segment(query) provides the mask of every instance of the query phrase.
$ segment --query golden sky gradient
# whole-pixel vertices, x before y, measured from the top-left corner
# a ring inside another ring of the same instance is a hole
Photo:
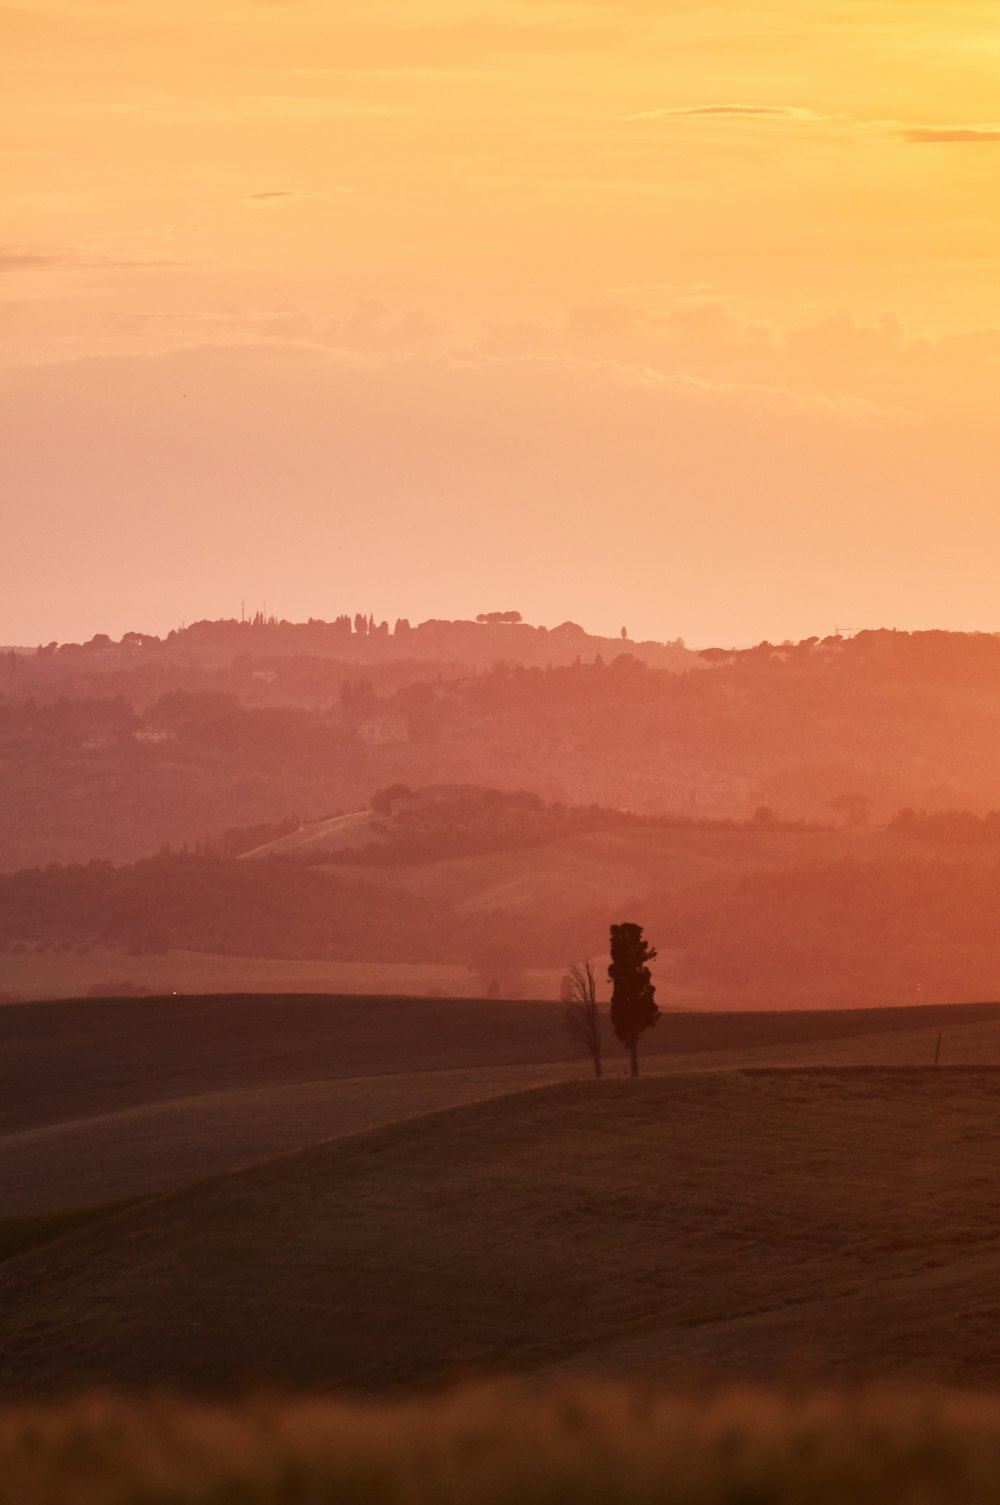
[[[289,617],[358,609],[417,617],[516,606],[528,615],[704,642],[827,631],[832,624],[1000,626],[991,566],[1000,542],[995,444],[1000,346],[1000,9],[979,0],[675,0],[171,0],[27,0],[0,6],[4,212],[0,244],[1,478],[20,567],[0,610],[0,639],[12,641],[169,625],[264,599]],[[649,543],[645,579],[632,581],[620,528]]]

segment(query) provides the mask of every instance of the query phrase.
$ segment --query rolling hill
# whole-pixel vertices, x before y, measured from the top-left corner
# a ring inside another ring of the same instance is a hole
[[[904,807],[983,812],[998,802],[998,646],[993,634],[865,632],[852,637],[710,654],[714,665],[676,645],[611,644],[576,634],[433,622],[400,637],[326,631],[331,624],[244,626],[238,623],[200,624],[159,644],[140,635],[116,645],[102,639],[14,656],[0,689],[0,746],[7,796],[0,818],[0,868],[107,859],[131,863],[161,847],[220,843],[237,832],[357,810],[378,790],[395,785],[495,785],[572,807],[615,806],[657,817],[685,815],[744,821],[764,806],[787,818],[823,823],[855,804],[880,823]]]
[[[336,854],[377,847],[384,839],[387,821],[372,810],[362,810],[307,823],[302,828],[260,846],[243,855],[253,858],[261,856],[275,856],[313,859],[319,854]]]
[[[528,812],[555,833],[535,842],[500,833],[438,819],[416,839],[367,811],[302,828],[239,858],[168,852],[124,868],[98,864],[0,874],[0,999],[72,996],[100,987],[188,993],[256,991],[497,993],[510,997],[556,997],[569,960],[603,953],[610,924],[627,914],[641,921],[661,953],[655,976],[662,1000],[677,1007],[825,1007],[986,998],[1000,994],[1000,944],[992,924],[1000,851],[992,842],[919,843],[881,830],[669,824],[596,811],[597,828],[572,828],[591,814],[544,807]],[[379,844],[363,856],[349,843],[376,833]]]
[[[28,1213],[54,1215],[139,1195],[161,1192],[331,1137],[549,1082],[585,1078],[590,1066],[572,1055],[557,1006],[452,1000],[291,997],[95,1000],[3,1008],[0,1017],[0,1219]],[[669,1014],[644,1044],[644,1070],[651,1073],[730,1070],[755,1066],[922,1065],[933,1061],[941,1035],[941,1058],[947,1065],[1000,1064],[1000,1006],[792,1013]],[[624,1058],[608,1037],[605,1070],[612,1077],[624,1070]]]
[[[353,1079],[554,1065],[576,1059],[563,1029],[560,1004],[471,999],[292,995],[87,999],[8,1005],[0,1008],[0,1137],[194,1097]],[[914,1065],[930,1062],[939,1031],[944,1034],[943,1062],[1000,1064],[1000,1004],[857,1010],[717,1013],[669,1012],[644,1039],[641,1054],[647,1069],[663,1063],[687,1070],[714,1062],[723,1066],[830,1064]],[[626,1064],[605,1024],[608,1071]]]
[[[342,880],[403,890],[410,894],[453,906],[459,914],[478,914],[498,911],[523,916],[543,911],[558,921],[600,905],[613,907],[652,893],[671,894],[708,881],[734,878],[762,871],[785,871],[807,863],[825,863],[849,860],[884,862],[894,856],[894,848],[881,831],[754,831],[636,825],[615,830],[575,833],[540,845],[416,863],[337,864],[336,873]],[[300,854],[309,850],[304,832]],[[253,854],[257,858],[272,849],[266,848]]]
[[[475,1373],[612,1370],[691,1382],[691,1376],[836,1380],[889,1377],[984,1384],[1000,1382],[1000,1348],[995,1325],[997,1100],[1000,1072],[980,1067],[843,1069],[698,1073],[552,1086],[440,1112],[308,1148],[148,1201],[71,1233],[0,1267],[0,1386],[20,1394],[104,1385],[227,1392],[255,1384],[309,1389],[400,1390]]]
[[[162,952],[139,953],[105,945],[84,951],[35,949],[0,954],[0,1003],[114,995],[118,990],[125,996],[239,994],[422,996],[464,997],[477,981],[469,966],[453,962],[339,961],[320,958],[297,960],[286,957],[240,955],[172,948]],[[531,998],[555,998],[565,968],[525,968],[526,993]]]

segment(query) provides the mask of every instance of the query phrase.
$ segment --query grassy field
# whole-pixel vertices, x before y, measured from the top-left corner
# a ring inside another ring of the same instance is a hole
[[[563,1007],[553,1003],[359,996],[264,995],[65,1000],[0,1007],[0,1135],[189,1096],[354,1077],[548,1065],[576,1060],[563,1028]],[[921,1064],[932,1062],[938,1033],[943,1032],[942,1061],[947,1064],[1000,1064],[1000,1003],[858,1010],[724,1013],[670,1012],[644,1037],[641,1054],[651,1070],[664,1058],[685,1070],[702,1065]],[[624,1069],[624,1056],[605,1023],[608,1074]]]
[[[555,916],[573,913],[590,906],[623,903],[642,893],[670,893],[711,878],[848,859],[883,861],[898,857],[898,845],[880,830],[774,831],[650,828],[638,827],[563,836],[544,844],[463,857],[410,864],[337,865],[336,872],[346,880],[406,889],[415,895],[455,905],[460,912],[499,910],[515,913],[540,909]],[[299,833],[294,852],[309,855],[308,835]],[[322,851],[322,832],[316,834]]]
[[[26,1213],[0,1217],[0,1263],[17,1257],[101,1218],[119,1212],[132,1203],[125,1199],[111,1203],[79,1207],[67,1212]]]
[[[642,894],[670,894],[711,879],[846,861],[885,863],[916,855],[946,862],[991,864],[996,860],[988,845],[940,843],[929,849],[908,845],[877,827],[812,831],[649,827],[638,826],[562,836],[541,844],[460,857],[409,863],[336,864],[336,873],[346,881],[404,889],[419,897],[454,905],[460,913],[500,910],[512,913],[542,911],[558,918],[590,907],[623,904]],[[325,822],[248,855],[251,860],[274,853],[314,857],[325,848]]]
[[[31,950],[0,953],[0,992],[29,1000],[79,997],[96,985],[133,983],[156,994],[261,993],[293,993],[425,996],[436,993],[456,997],[467,996],[478,988],[477,977],[466,966],[381,962],[362,963],[246,957],[177,950],[157,955],[134,955],[121,951],[95,949],[82,956],[74,952],[36,952]],[[525,974],[526,988],[532,997],[555,999],[565,968],[528,970]]]
[[[164,1190],[316,1142],[443,1108],[482,1100],[545,1083],[587,1078],[588,1064],[571,1056],[557,1006],[450,1000],[259,998],[88,1001],[10,1006],[0,1012],[0,1215],[51,1212]],[[649,1039],[644,1068],[650,1073],[730,1070],[753,1066],[923,1065],[932,1061],[942,1031],[942,1061],[948,1065],[1000,1063],[1000,1007],[794,1014],[670,1015]],[[606,1069],[610,1078],[624,1072],[624,1057],[609,1039]]]
[[[571,1056],[559,1005],[459,1000],[264,995],[240,997],[86,1000],[10,1005],[0,1010],[0,1135],[163,1102],[212,1094],[353,1078],[544,1064],[565,1061]]]
[[[983,1505],[995,1499],[1000,1462],[1000,1404],[995,1398],[925,1394],[790,1398],[762,1391],[719,1396],[707,1403],[632,1389],[580,1385],[539,1391],[483,1387],[397,1406],[348,1406],[331,1402],[258,1400],[228,1408],[160,1400],[150,1403],[90,1399],[62,1409],[0,1411],[0,1505],[267,1505],[591,1505],[891,1505]]]
[[[164,1191],[316,1142],[450,1106],[478,1101],[582,1074],[575,1062],[553,1064],[373,1075],[192,1095],[27,1130],[0,1138],[0,1208],[17,1215]]]
[[[255,1385],[377,1391],[406,1389],[492,1373],[620,1372],[675,1383],[773,1379],[835,1383],[882,1379],[1000,1386],[996,1285],[1000,1072],[982,1068],[847,1068],[821,1070],[695,1073],[553,1086],[436,1113],[309,1148],[151,1200],[68,1234],[0,1267],[0,1386],[19,1395],[93,1386],[169,1386],[221,1394]]]

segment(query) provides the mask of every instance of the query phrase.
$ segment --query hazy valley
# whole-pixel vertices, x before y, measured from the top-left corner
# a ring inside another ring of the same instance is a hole
[[[1000,941],[991,918],[1000,876],[1000,830],[989,815],[1000,776],[1000,640],[987,635],[873,633],[736,652],[593,639],[571,624],[547,632],[517,623],[429,623],[393,632],[342,618],[334,623],[205,623],[154,641],[139,635],[5,656],[0,742],[7,793],[0,834],[0,991],[13,998],[93,991],[324,990],[557,997],[568,961],[601,953],[609,924],[624,907],[643,913],[660,946],[657,981],[671,1005],[720,1008],[941,1002],[995,997],[1000,989]]]

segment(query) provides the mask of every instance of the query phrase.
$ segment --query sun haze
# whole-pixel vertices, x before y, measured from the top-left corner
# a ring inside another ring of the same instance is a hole
[[[1000,352],[996,6],[976,0],[863,0],[837,8],[811,0],[369,0],[331,5],[320,0],[25,0],[3,6],[4,231],[0,249],[0,482],[7,544],[0,642],[170,628],[178,619],[234,613],[243,597],[297,619],[359,603],[385,615],[466,615],[497,604],[617,631],[626,601],[632,634],[730,643],[829,631],[834,624],[994,628],[998,472],[993,436]]]

